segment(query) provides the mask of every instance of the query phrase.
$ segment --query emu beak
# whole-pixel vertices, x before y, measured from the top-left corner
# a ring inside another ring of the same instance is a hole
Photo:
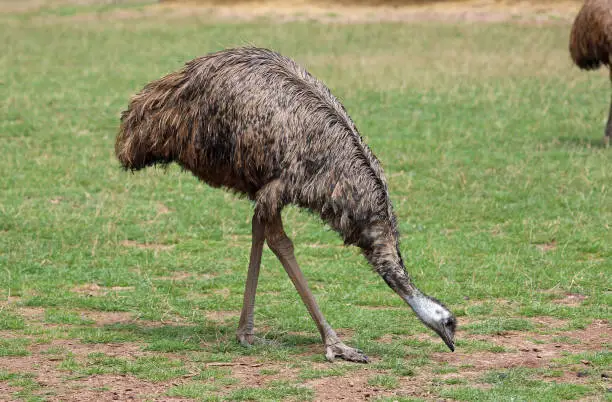
[[[452,334],[444,328],[439,334],[442,339],[450,350],[454,353],[455,348],[454,343],[453,334]]]

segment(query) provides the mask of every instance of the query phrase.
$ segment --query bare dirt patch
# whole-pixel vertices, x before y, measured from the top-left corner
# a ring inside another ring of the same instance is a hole
[[[236,311],[209,311],[205,313],[206,318],[213,321],[220,323],[233,319],[239,316],[239,313]]]
[[[227,364],[220,363],[222,367],[231,367],[232,377],[238,379],[237,387],[260,387],[264,386],[271,381],[282,379],[296,379],[298,369],[288,367],[286,363],[262,362],[254,357],[244,357]],[[262,369],[270,370],[279,372],[278,374],[268,375],[261,374]],[[211,362],[212,367],[219,367]]]
[[[132,314],[127,312],[86,311],[82,314],[95,322],[97,326],[103,326],[112,324],[129,323],[134,321]]]
[[[600,320],[593,322],[590,326],[583,330],[568,331],[561,333],[568,341],[559,341],[557,336],[545,334],[537,334],[526,332],[510,331],[497,335],[482,335],[474,336],[462,335],[468,338],[494,343],[512,351],[503,353],[483,352],[463,352],[459,350],[451,354],[445,353],[434,353],[433,358],[438,361],[443,361],[455,366],[471,366],[466,372],[474,372],[478,373],[492,369],[499,369],[517,367],[542,368],[548,366],[553,359],[560,358],[564,352],[577,353],[588,351],[606,350],[606,344],[612,337],[612,330],[607,322]]]
[[[555,250],[557,248],[557,244],[555,240],[552,240],[551,242],[536,244],[536,248],[542,252],[547,252]]]
[[[117,357],[132,358],[146,354],[142,350],[143,344],[129,342],[115,343],[97,344],[82,343],[76,340],[55,339],[49,343],[33,345],[30,350],[35,359],[57,361],[57,356],[50,355],[48,356],[43,353],[46,351],[55,349],[71,353],[78,357],[85,357],[92,353],[103,353],[109,356]]]
[[[157,209],[158,215],[162,215],[169,214],[171,211],[169,207],[162,203],[158,203],[157,205]]]
[[[75,287],[71,290],[76,293],[82,294],[88,296],[104,296],[112,292],[129,291],[134,290],[134,287],[131,286],[127,287],[116,286],[108,288],[109,287],[103,287],[96,284],[84,284]]]
[[[541,328],[554,330],[555,329],[561,328],[567,325],[567,321],[562,319],[557,318],[548,316],[540,316],[531,318],[531,320],[537,327]]]
[[[39,321],[43,320],[45,312],[45,308],[35,307],[19,307],[17,310],[19,314],[28,320]]]
[[[159,280],[180,281],[195,278],[202,280],[206,280],[211,279],[217,276],[216,274],[204,273],[198,273],[183,271],[176,271],[166,276],[156,276],[151,279]]]
[[[131,376],[113,375],[97,375],[73,381],[68,384],[70,388],[61,390],[57,395],[59,399],[77,401],[89,402],[93,400],[103,401],[116,400],[124,401],[129,400],[150,400],[151,398],[177,401],[182,399],[170,398],[164,395],[167,390],[173,383],[160,383],[141,380]]]
[[[561,298],[554,300],[553,303],[574,307],[583,304],[581,303],[589,297],[584,295],[578,294],[569,293],[567,294]]]
[[[307,381],[303,384],[316,390],[315,401],[329,401],[336,400],[359,401],[367,400],[391,394],[391,392],[369,385],[368,380],[371,376],[375,375],[377,371],[365,367],[347,376],[337,377],[326,377]]]
[[[41,387],[36,394],[45,394],[49,392],[54,395],[55,400],[85,401],[86,400],[117,400],[114,394],[137,397],[142,400],[145,395],[159,394],[167,388],[169,384],[154,384],[128,376],[107,376],[101,375],[79,379],[69,378],[69,372],[60,370],[58,366],[68,353],[78,359],[83,359],[91,353],[103,353],[112,357],[134,358],[143,354],[141,345],[134,343],[106,344],[85,344],[72,340],[53,340],[50,344],[33,345],[29,348],[32,355],[20,357],[8,357],[0,358],[0,370],[17,373],[32,373]],[[8,395],[19,390],[13,387],[1,395]],[[0,392],[4,391],[5,386],[0,381]],[[46,353],[49,349],[58,351],[58,353]],[[89,399],[83,397],[88,395]]]

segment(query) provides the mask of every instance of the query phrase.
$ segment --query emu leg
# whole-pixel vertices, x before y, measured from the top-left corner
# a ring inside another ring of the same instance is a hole
[[[247,346],[253,344],[254,340],[254,309],[255,297],[260,267],[263,246],[265,238],[264,233],[264,224],[259,221],[255,215],[252,220],[252,243],[250,255],[250,259],[243,301],[243,306],[236,335],[237,339],[242,345]]]
[[[266,222],[265,233],[266,241],[281,263],[292,281],[317,326],[325,346],[327,360],[332,361],[337,357],[341,358],[348,361],[367,363],[369,359],[360,350],[349,347],[342,343],[336,333],[326,321],[321,312],[308,286],[306,279],[300,269],[295,257],[292,241],[288,238],[283,229],[281,218],[279,213],[271,222]]]

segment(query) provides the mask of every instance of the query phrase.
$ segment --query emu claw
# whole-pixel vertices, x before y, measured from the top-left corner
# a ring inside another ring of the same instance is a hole
[[[253,345],[255,341],[255,337],[254,334],[250,333],[237,333],[236,336],[237,341],[243,346],[245,347],[249,347]]]
[[[326,352],[325,356],[328,361],[333,362],[336,357],[343,359],[343,360],[360,363],[368,363],[369,361],[368,357],[359,349],[349,347],[341,342],[338,342],[330,345],[326,345]]]

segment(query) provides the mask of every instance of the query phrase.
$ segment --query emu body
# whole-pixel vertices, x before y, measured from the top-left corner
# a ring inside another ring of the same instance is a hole
[[[579,68],[589,70],[596,69],[603,65],[610,67],[612,54],[612,0],[586,0],[583,6],[577,16],[572,27],[569,46],[571,56],[574,62]],[[612,102],[611,104],[608,119],[605,130],[604,143],[608,147],[612,133]],[[610,77],[612,82],[612,70],[610,70]]]
[[[290,59],[269,50],[256,48],[237,48],[206,55],[187,63],[184,68],[149,84],[133,98],[123,115],[115,148],[116,154],[125,169],[138,170],[151,165],[175,162],[211,186],[224,187],[245,195],[256,204],[252,224],[253,240],[243,307],[236,337],[242,344],[251,344],[254,340],[253,308],[263,245],[266,241],[291,278],[321,334],[329,361],[339,357],[347,360],[365,362],[367,358],[362,352],[344,345],[323,317],[298,266],[291,241],[284,232],[280,213],[284,206],[291,203],[308,209],[317,214],[343,237],[345,243],[360,247],[364,255],[391,288],[411,306],[423,323],[440,335],[450,349],[454,349],[455,318],[442,304],[420,292],[409,278],[399,251],[399,235],[383,172],[378,161],[361,138],[354,124],[340,103],[323,84]]]

